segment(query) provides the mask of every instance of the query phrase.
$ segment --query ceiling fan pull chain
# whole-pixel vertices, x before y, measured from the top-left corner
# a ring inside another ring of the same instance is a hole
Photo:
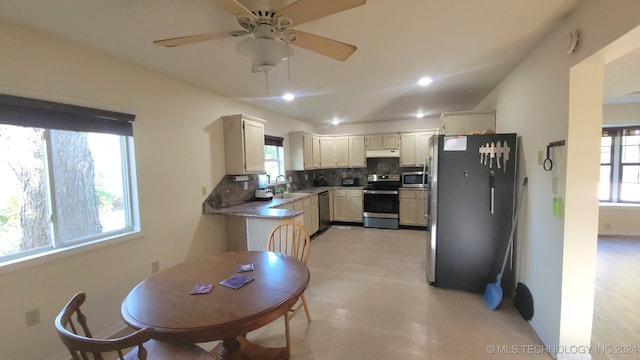
[[[265,70],[264,72],[265,76],[266,84],[266,94],[268,97],[269,93],[269,84],[268,75],[268,71]]]

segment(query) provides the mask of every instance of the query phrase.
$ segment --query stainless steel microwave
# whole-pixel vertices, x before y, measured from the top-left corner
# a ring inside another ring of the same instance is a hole
[[[424,188],[428,186],[428,173],[421,171],[415,172],[402,172],[402,187],[409,188]]]

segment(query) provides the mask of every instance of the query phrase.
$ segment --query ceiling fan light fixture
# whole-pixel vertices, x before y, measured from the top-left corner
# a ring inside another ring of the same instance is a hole
[[[419,119],[423,118],[426,114],[425,112],[419,111],[416,114],[415,112],[415,117]]]
[[[281,41],[272,39],[261,39],[247,38],[238,43],[236,47],[239,53],[250,58],[255,66],[261,69],[261,71],[267,71],[278,65],[283,60],[289,57],[292,51],[288,47],[288,45]]]
[[[295,95],[291,93],[285,93],[282,97],[285,101],[289,101],[289,102],[294,100],[295,99]]]

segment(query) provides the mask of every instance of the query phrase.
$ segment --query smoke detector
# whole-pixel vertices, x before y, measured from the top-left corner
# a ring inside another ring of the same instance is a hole
[[[563,40],[563,44],[565,51],[567,55],[570,55],[576,52],[580,46],[581,42],[581,33],[579,30],[575,30],[567,34]]]

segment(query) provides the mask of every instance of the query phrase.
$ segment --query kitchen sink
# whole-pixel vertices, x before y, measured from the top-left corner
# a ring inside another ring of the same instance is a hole
[[[302,193],[290,192],[286,192],[282,194],[281,193],[281,198],[286,199],[293,199],[309,195],[308,193]]]

